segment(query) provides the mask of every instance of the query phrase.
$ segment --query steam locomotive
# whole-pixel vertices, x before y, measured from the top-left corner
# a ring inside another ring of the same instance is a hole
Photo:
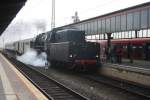
[[[77,29],[52,29],[54,30],[44,33],[43,33],[37,36],[34,42],[31,43],[32,46],[31,47],[37,50],[39,53],[44,51],[45,52],[47,53],[48,57],[48,62],[49,60],[52,66],[59,65],[66,65],[71,69],[84,70],[95,69],[99,67],[100,65],[100,54],[99,49],[100,51],[100,46],[98,43],[86,42],[85,37],[85,32]]]
[[[101,65],[100,58],[100,47],[99,43],[87,42],[85,39],[85,32],[77,29],[52,29],[54,30],[50,31],[37,35],[36,38],[33,38],[19,41],[12,43],[6,45],[6,49],[9,50],[13,50],[17,52],[18,54],[22,54],[24,53],[29,49],[34,49],[39,52],[37,53],[39,54],[42,52],[46,52],[48,61],[50,62],[51,66],[63,65],[67,66],[67,68],[80,71],[84,71],[95,70]]]

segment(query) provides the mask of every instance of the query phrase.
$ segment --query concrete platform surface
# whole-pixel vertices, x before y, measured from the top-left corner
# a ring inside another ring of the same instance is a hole
[[[149,87],[150,85],[150,69],[143,68],[141,67],[137,67],[129,65],[117,64],[108,63],[104,63],[102,67],[99,70],[99,74],[107,76],[113,77],[117,79],[120,79],[132,82],[143,85]]]
[[[14,67],[1,53],[0,55],[0,100],[48,100],[33,84]]]

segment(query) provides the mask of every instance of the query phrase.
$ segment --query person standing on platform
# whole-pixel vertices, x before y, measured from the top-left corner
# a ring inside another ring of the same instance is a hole
[[[122,58],[123,50],[121,46],[118,46],[116,50],[117,60],[118,63],[122,63]]]
[[[132,52],[133,54],[132,44],[130,42],[127,46],[128,59],[130,60],[130,63],[133,63],[133,58],[132,55],[133,57]]]
[[[111,63],[117,62],[116,61],[116,48],[115,50],[116,46],[115,45],[111,45],[110,52],[110,59]]]

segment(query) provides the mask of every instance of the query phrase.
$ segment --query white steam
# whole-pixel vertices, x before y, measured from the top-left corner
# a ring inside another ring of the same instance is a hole
[[[42,52],[42,53],[38,55],[38,53],[34,50],[30,50],[26,52],[22,55],[21,56],[17,56],[17,60],[18,60],[26,64],[29,64],[35,66],[42,67],[50,65],[49,64],[47,60],[47,56],[45,52]]]

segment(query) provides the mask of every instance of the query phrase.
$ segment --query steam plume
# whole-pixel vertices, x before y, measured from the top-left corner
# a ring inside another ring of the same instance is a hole
[[[47,56],[45,52],[42,52],[42,53],[38,55],[36,51],[34,50],[28,50],[28,51],[23,54],[24,55],[18,56],[17,55],[17,60],[18,60],[26,64],[27,64],[39,67],[44,67],[47,63],[49,65],[48,61],[47,60]]]

